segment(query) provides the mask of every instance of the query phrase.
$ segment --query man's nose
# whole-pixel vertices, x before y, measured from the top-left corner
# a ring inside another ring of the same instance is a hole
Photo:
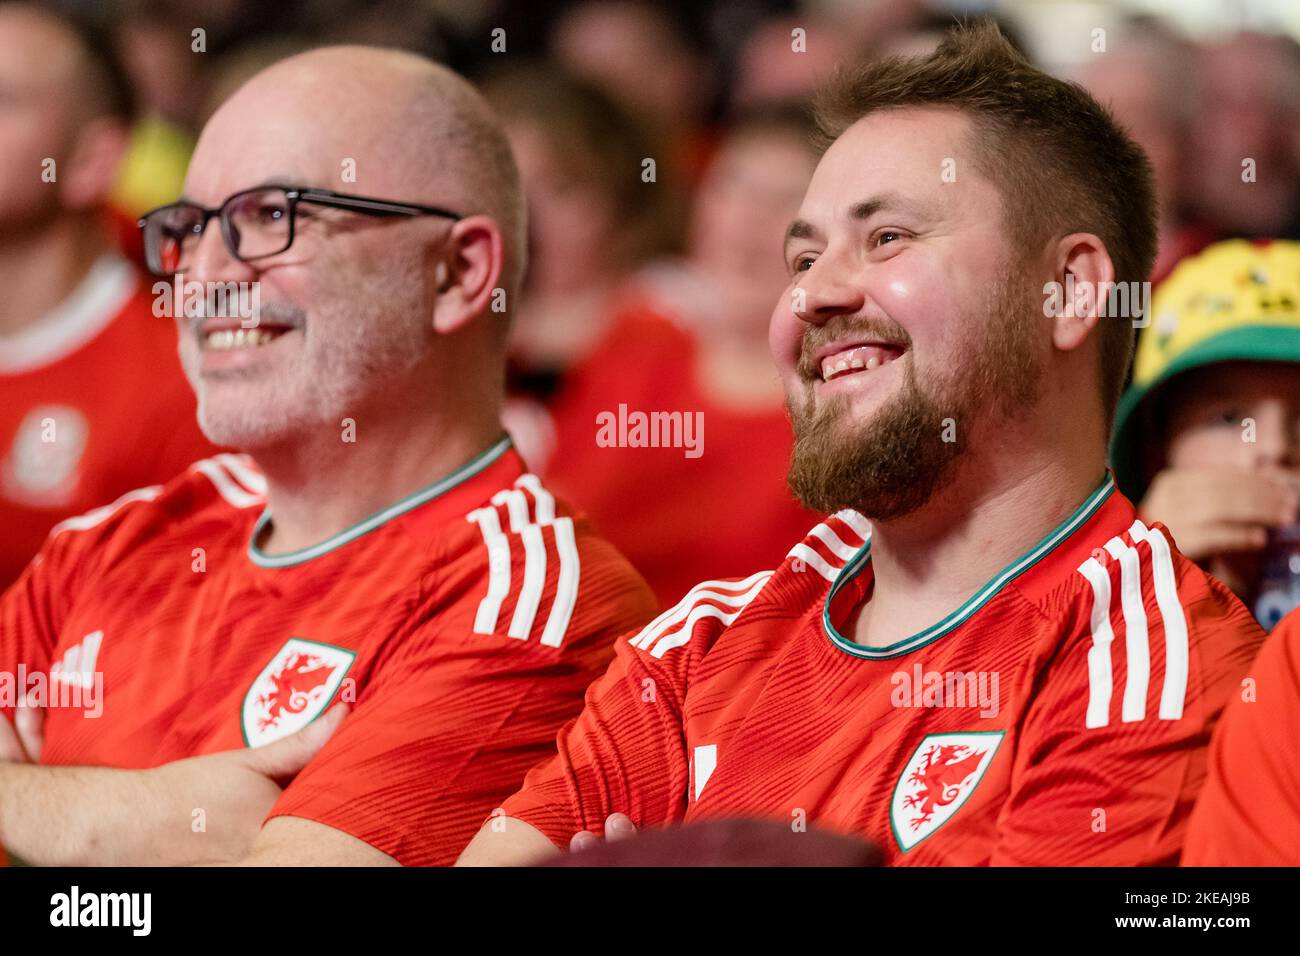
[[[857,314],[865,306],[865,296],[859,287],[849,281],[847,276],[837,271],[829,264],[824,265],[821,258],[804,274],[803,279],[792,290],[792,310],[801,321],[820,326],[836,316]]]

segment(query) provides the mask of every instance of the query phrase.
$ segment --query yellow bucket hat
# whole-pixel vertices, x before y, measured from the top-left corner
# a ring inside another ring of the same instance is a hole
[[[1271,361],[1300,363],[1300,242],[1231,240],[1217,243],[1181,261],[1154,293],[1148,326],[1140,332],[1132,383],[1119,402],[1111,443],[1111,462],[1118,486],[1131,500],[1139,500],[1146,492],[1142,443],[1161,439],[1150,433],[1151,397],[1176,376],[1189,370],[1227,361]]]

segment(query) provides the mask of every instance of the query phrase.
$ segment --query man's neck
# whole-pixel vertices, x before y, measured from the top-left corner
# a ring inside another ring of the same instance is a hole
[[[759,324],[759,334],[739,329],[716,329],[701,335],[696,361],[695,374],[704,393],[721,406],[739,412],[763,412],[783,409],[784,393],[772,359],[765,329]]]
[[[13,336],[39,323],[75,291],[98,259],[108,250],[108,244],[95,217],[78,216],[62,218],[37,232],[0,239],[0,285],[6,304],[0,311],[0,336]]]
[[[342,428],[322,430],[320,441],[295,441],[292,447],[259,450],[254,455],[267,480],[271,524],[257,546],[267,554],[285,554],[317,545],[460,468],[484,452],[503,437],[498,415],[442,416],[422,415],[418,421],[381,415],[357,417],[355,442],[343,441]]]
[[[1097,488],[1104,472],[1104,457],[1098,450],[1086,455],[1080,450],[1057,449],[1037,455],[989,455],[965,462],[949,486],[926,507],[897,521],[873,522],[871,553],[874,590],[852,625],[855,642],[880,648],[901,641],[943,619],[1058,526]]]

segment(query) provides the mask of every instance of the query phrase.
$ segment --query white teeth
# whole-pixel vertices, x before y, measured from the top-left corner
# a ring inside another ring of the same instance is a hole
[[[259,347],[273,340],[275,336],[270,333],[255,329],[241,329],[232,330],[219,330],[209,333],[205,341],[206,347],[213,350],[221,351],[234,349]]]
[[[828,381],[849,370],[875,370],[887,363],[889,357],[883,357],[878,354],[871,354],[864,358],[864,353],[869,350],[865,348],[854,348],[823,359],[821,367],[821,376],[824,381]]]

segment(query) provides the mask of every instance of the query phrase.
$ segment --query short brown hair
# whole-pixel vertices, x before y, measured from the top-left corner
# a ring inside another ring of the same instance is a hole
[[[865,115],[882,110],[921,107],[949,107],[969,115],[976,130],[980,168],[1003,192],[1005,225],[1021,248],[1028,250],[1069,232],[1087,232],[1099,236],[1112,258],[1116,283],[1147,280],[1156,256],[1157,234],[1154,176],[1147,157],[1110,114],[1079,85],[1052,77],[1031,64],[989,21],[956,25],[929,57],[891,57],[839,72],[817,96],[815,110],[822,150]],[[1102,400],[1108,429],[1132,359],[1136,331],[1131,321],[1112,318],[1099,322]]]

